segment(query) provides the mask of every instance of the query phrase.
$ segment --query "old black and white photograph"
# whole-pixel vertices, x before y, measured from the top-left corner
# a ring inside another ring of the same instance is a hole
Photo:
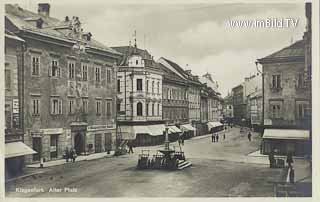
[[[314,86],[315,70],[313,48],[319,45],[313,43],[314,3],[310,1],[272,2],[221,1],[205,2],[118,1],[80,0],[16,0],[3,3],[4,35],[3,88],[3,173],[5,198],[172,198],[260,197],[285,198],[305,197],[312,199],[315,193],[312,161],[320,161],[312,156],[314,144],[313,137],[318,135],[311,129],[316,126],[312,90]]]

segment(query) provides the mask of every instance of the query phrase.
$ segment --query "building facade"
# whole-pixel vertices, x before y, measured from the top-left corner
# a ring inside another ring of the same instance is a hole
[[[232,123],[233,117],[234,117],[233,110],[233,98],[232,94],[228,94],[224,99],[223,106],[223,117],[227,124],[228,123]]]
[[[202,85],[199,80],[199,77],[197,76],[192,75],[191,70],[187,70],[185,71],[188,76],[188,81],[189,85],[188,90],[189,108],[189,122],[196,130],[194,135],[198,136],[199,135],[200,135],[201,126],[200,107],[200,97],[201,87]]]
[[[311,25],[311,3],[306,4],[307,29],[302,40],[300,40],[268,56],[258,60],[262,66],[264,78],[264,133],[262,145],[262,153],[269,153],[275,150],[282,154],[292,153],[293,155],[302,156],[311,154],[311,78],[311,65],[310,61],[311,55],[310,47]],[[271,133],[275,130],[281,130],[281,132]]]
[[[17,36],[13,33],[5,29],[5,68],[4,70],[5,74],[4,79],[5,77],[5,178],[6,180],[23,174],[23,169],[25,165],[25,156],[31,155],[35,153],[31,148],[24,144],[23,110],[23,81],[22,77],[24,64],[23,55],[25,48],[25,41]]]
[[[246,101],[244,98],[245,97],[244,86],[245,85],[241,84],[232,89],[233,99],[233,103],[234,123],[240,125],[246,125],[247,110],[247,106]]]
[[[176,125],[182,132],[184,138],[188,138],[192,137],[196,135],[196,129],[189,121],[190,111],[189,107],[190,105],[189,100],[190,102],[190,84],[191,78],[189,74],[180,66],[176,63],[168,59],[161,57],[158,61],[160,65],[166,68],[168,74],[170,72],[171,76],[176,74],[176,81],[180,80],[180,86],[177,90],[177,86],[173,88],[172,84],[168,85],[167,84],[168,88],[164,88],[163,92],[168,94],[169,92],[169,97],[172,101],[166,102],[167,107],[172,105],[171,111],[174,111],[169,113],[173,113],[175,112],[179,114],[181,113],[184,114],[183,119]],[[170,97],[172,93],[170,89],[175,89],[175,97],[178,97],[178,100],[173,100]],[[177,105],[176,108],[172,106]],[[164,99],[166,95],[164,93]]]
[[[119,129],[117,133],[121,134],[122,139],[134,141],[136,145],[153,145],[162,143],[164,139],[163,132],[165,130],[165,126],[162,117],[163,112],[162,103],[163,75],[162,71],[152,57],[146,50],[138,49],[136,44],[133,46],[126,46],[114,47],[114,49],[124,54],[123,57],[119,65],[117,77],[118,87],[118,101],[117,105]]]
[[[24,109],[25,143],[38,152],[26,161],[30,162],[45,161],[62,158],[65,148],[75,148],[79,155],[110,150],[115,136],[115,115],[114,111],[116,100],[116,70],[114,66],[122,54],[94,40],[90,32],[84,32],[78,17],[67,17],[63,20],[59,20],[50,16],[50,4],[39,4],[38,13],[34,13],[15,5],[6,5],[6,28],[15,33],[26,41],[27,48],[24,54],[25,69],[23,74],[24,80]]]

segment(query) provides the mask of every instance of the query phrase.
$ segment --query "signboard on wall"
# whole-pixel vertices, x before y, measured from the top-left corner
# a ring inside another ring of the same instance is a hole
[[[20,123],[19,108],[19,99],[13,99],[12,102],[12,120],[13,128],[19,128],[20,124],[18,123]]]

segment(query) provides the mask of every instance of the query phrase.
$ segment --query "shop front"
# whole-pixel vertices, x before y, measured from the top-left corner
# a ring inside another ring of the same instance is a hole
[[[5,143],[5,178],[6,180],[20,175],[23,174],[23,170],[25,163],[24,159],[25,157],[36,153],[36,151],[35,151],[21,141],[9,141]]]
[[[180,126],[180,129],[183,131],[184,139],[188,139],[194,137],[194,136],[196,129],[190,124],[184,124]]]
[[[294,156],[303,156],[308,155],[309,147],[310,146],[309,141],[309,131],[307,130],[284,129],[283,129],[265,129],[264,131],[262,143],[262,154],[268,155],[271,151],[278,155],[286,155],[291,152]]]

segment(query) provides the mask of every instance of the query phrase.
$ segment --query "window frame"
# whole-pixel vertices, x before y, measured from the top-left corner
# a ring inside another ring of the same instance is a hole
[[[40,55],[31,55],[31,76],[35,77],[40,76]],[[34,61],[35,58],[38,61]]]

